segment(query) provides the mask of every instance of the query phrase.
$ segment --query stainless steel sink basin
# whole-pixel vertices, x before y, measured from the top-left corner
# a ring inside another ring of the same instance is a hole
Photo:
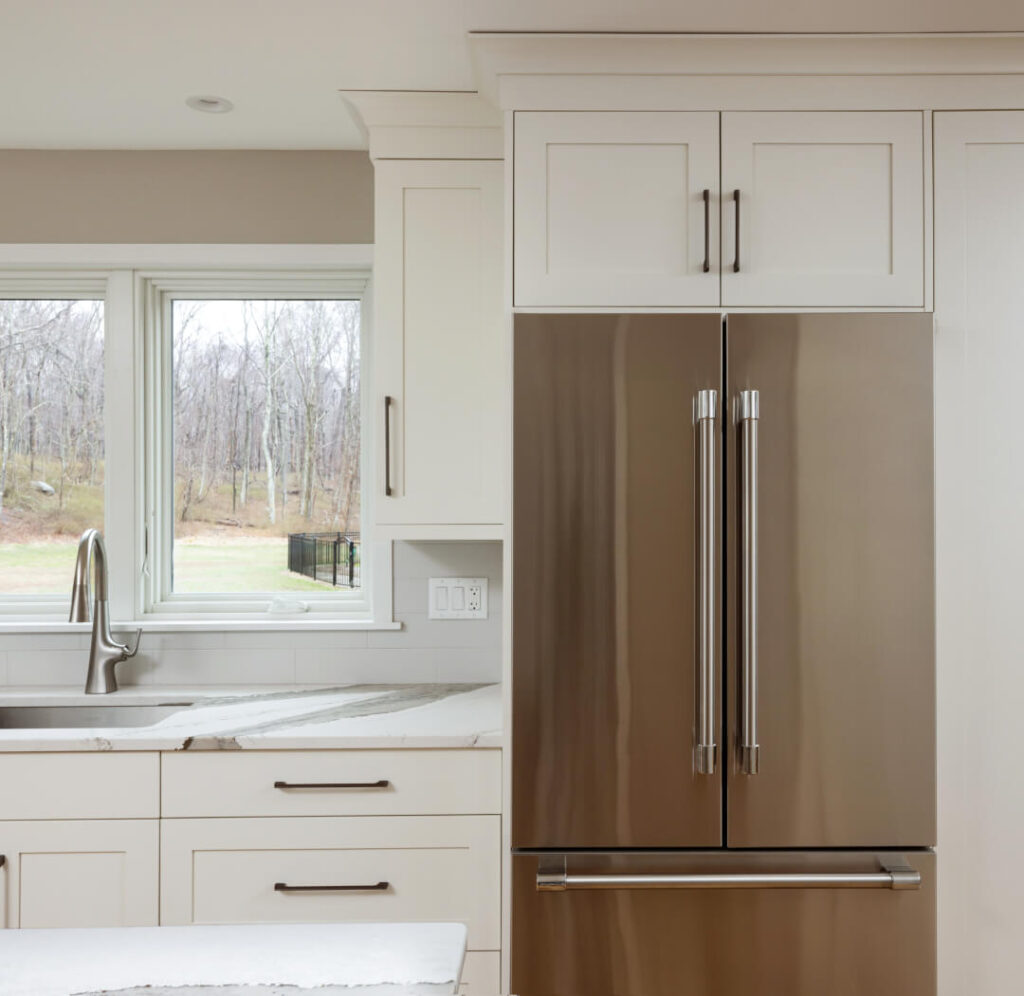
[[[191,705],[191,702],[177,701],[157,704],[109,704],[62,706],[0,706],[0,729],[138,727],[149,726]]]

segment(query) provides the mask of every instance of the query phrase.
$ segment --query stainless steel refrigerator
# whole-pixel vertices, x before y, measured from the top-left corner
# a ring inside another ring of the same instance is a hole
[[[935,761],[932,322],[923,314],[745,314],[733,315],[516,315],[514,337],[512,992],[521,996],[935,996]]]

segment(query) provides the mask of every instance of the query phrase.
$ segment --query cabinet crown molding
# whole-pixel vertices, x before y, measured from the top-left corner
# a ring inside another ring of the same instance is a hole
[[[367,142],[371,159],[503,159],[503,130],[501,112],[473,91],[437,92],[415,91],[344,90],[338,92],[351,111]]]
[[[628,88],[629,78],[728,77],[772,76],[789,77],[895,76],[902,77],[996,76],[1024,74],[1024,33],[872,34],[624,34],[471,32],[468,38],[480,94],[504,110],[525,109],[542,77],[547,87],[557,91],[561,79],[587,77],[606,83],[614,78]]]

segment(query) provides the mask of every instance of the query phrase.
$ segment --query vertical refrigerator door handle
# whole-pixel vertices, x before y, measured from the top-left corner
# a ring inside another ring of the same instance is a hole
[[[740,494],[741,498],[740,551],[741,590],[740,595],[740,691],[739,768],[745,775],[757,775],[759,768],[759,748],[757,734],[757,712],[758,674],[757,651],[758,607],[758,448],[759,392],[754,389],[740,392],[737,410],[740,439]]]
[[[712,775],[717,766],[717,746],[715,742],[715,557],[715,433],[719,392],[713,390],[701,390],[696,396],[694,413],[696,432],[698,474],[696,511],[698,556],[697,613],[697,741],[695,749],[695,768],[700,775]]]

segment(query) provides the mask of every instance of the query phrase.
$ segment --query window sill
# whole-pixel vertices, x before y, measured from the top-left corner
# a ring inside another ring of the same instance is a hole
[[[376,622],[365,619],[293,619],[260,617],[255,619],[212,620],[147,618],[134,621],[112,621],[110,629],[116,633],[140,628],[145,632],[256,632],[285,631],[304,632],[341,630],[348,631],[364,631],[401,630],[401,622]],[[55,620],[0,621],[0,635],[22,633],[89,633],[92,629],[92,623],[73,623]]]

